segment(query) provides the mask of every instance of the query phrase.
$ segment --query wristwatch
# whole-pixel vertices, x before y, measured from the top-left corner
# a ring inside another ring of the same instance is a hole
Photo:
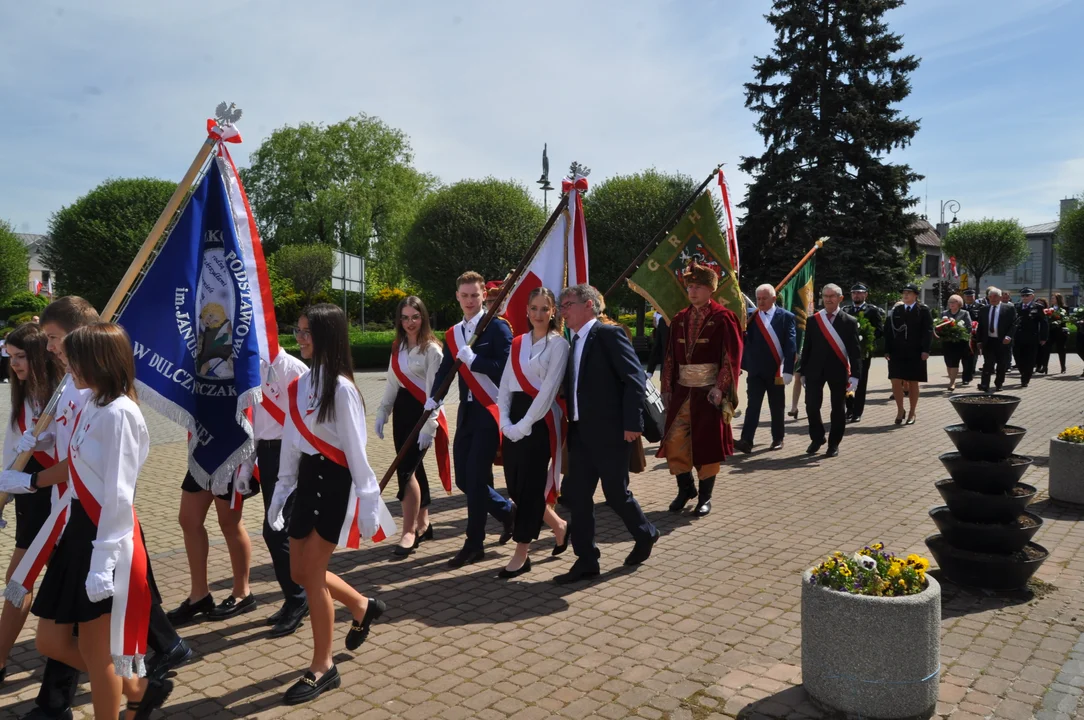
[[[29,487],[35,491],[39,489],[38,482],[38,472],[33,472],[30,476]]]

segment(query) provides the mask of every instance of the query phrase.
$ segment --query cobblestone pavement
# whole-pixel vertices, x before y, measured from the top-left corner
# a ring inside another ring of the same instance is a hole
[[[171,718],[446,718],[614,718],[817,717],[800,684],[800,572],[834,549],[849,551],[879,539],[897,553],[926,553],[923,538],[935,530],[926,510],[941,501],[932,483],[945,475],[936,455],[952,447],[941,427],[957,421],[944,393],[943,364],[933,357],[915,427],[895,426],[883,360],[874,366],[869,405],[863,423],[849,428],[838,459],[807,458],[806,418],[788,422],[785,450],[767,453],[768,427],[762,424],[756,453],[726,463],[718,481],[713,513],[701,520],[666,512],[675,488],[662,463],[649,458],[649,472],[634,477],[633,491],[664,535],[648,563],[632,571],[621,564],[632,543],[617,517],[600,503],[598,530],[603,576],[593,583],[558,588],[549,581],[572,564],[571,552],[551,560],[552,536],[545,534],[534,546],[534,571],[512,582],[495,578],[513,548],[496,546],[497,525],[491,521],[486,561],[452,572],[444,562],[460,548],[466,513],[462,494],[435,496],[432,510],[436,539],[405,561],[392,561],[391,542],[333,556],[333,568],[361,591],[384,598],[390,609],[357,654],[344,651],[348,614],[337,613],[336,646],[343,687],[300,709],[281,706],[280,695],[308,665],[311,636],[307,624],[289,639],[270,641],[262,620],[278,606],[277,590],[260,534],[261,502],[249,502],[244,513],[253,538],[253,586],[259,610],[224,623],[204,623],[181,630],[201,658],[181,671],[166,713]],[[1012,422],[1029,430],[1019,450],[1038,460],[1023,479],[1043,490],[1032,509],[1047,520],[1036,539],[1051,550],[1036,592],[990,595],[945,584],[940,715],[959,720],[974,718],[1072,717],[1077,708],[1084,664],[1083,512],[1046,500],[1048,439],[1065,426],[1082,420],[1084,390],[1081,361],[1073,357],[1067,375],[1039,377],[1025,391],[1011,374],[1007,390],[1024,398]],[[177,515],[185,451],[182,431],[148,411],[155,443],[141,478],[137,504],[168,607],[187,595],[187,569]],[[30,709],[41,673],[30,620],[12,654],[7,682],[0,688],[0,717],[16,717]],[[228,556],[212,519],[211,577],[219,600],[230,590]],[[379,475],[391,462],[392,443],[370,438],[370,454]],[[381,374],[358,375],[371,407],[384,386]],[[88,686],[83,686],[75,716],[90,718]],[[0,556],[9,556],[11,531],[0,533]],[[384,494],[397,514],[393,487]]]

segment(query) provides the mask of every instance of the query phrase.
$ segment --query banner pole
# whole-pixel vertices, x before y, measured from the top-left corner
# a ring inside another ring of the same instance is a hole
[[[814,245],[788,274],[784,278],[775,288],[777,293],[782,289],[791,278],[795,276],[808,261],[823,245],[829,238],[823,237],[816,241]]]

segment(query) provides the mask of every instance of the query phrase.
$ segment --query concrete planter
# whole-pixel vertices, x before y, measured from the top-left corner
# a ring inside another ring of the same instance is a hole
[[[833,710],[866,718],[893,719],[928,718],[935,712],[940,675],[939,653],[941,614],[941,590],[936,580],[927,574],[928,589],[916,595],[901,597],[873,597],[850,594],[810,584],[811,570],[803,574],[801,621],[802,625],[802,675],[805,688],[814,701]]]
[[[1073,443],[1054,438],[1050,439],[1049,457],[1049,494],[1052,499],[1063,502],[1084,505],[1084,443]]]

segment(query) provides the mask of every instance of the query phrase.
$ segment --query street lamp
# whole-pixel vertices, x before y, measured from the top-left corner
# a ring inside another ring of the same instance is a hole
[[[957,218],[957,214],[960,210],[961,206],[959,202],[954,200],[941,201],[940,208],[940,221],[937,228],[937,232],[941,241],[943,241],[949,230],[949,226],[958,226],[959,222]],[[940,277],[938,283],[938,297],[940,306],[944,307],[944,297],[943,299],[945,277]],[[952,221],[948,224],[945,223],[946,210],[952,214]],[[941,267],[944,268],[944,251],[942,246],[940,255]]]
[[[544,194],[544,205],[546,213],[548,213],[548,192],[555,189],[550,183],[548,176],[549,168],[548,153],[547,155],[548,144],[544,144],[542,163],[542,174],[540,178],[537,182],[540,186]]]

